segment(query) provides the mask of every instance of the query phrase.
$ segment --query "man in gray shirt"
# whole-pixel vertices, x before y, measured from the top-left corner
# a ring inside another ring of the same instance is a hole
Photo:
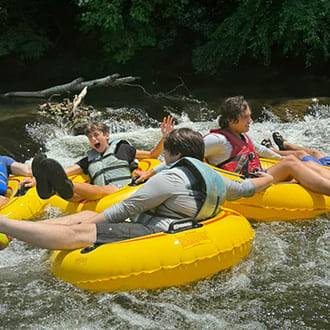
[[[122,240],[168,230],[169,224],[176,219],[181,219],[189,217],[193,218],[198,215],[208,197],[202,189],[202,185],[195,172],[180,162],[183,156],[195,159],[201,168],[205,166],[211,175],[215,175],[214,186],[221,177],[200,161],[204,156],[204,142],[200,134],[188,128],[182,128],[172,131],[166,138],[164,144],[164,156],[166,164],[172,164],[180,160],[178,166],[167,168],[151,179],[130,197],[99,214],[90,211],[86,211],[56,219],[45,220],[41,222],[15,221],[10,220],[0,215],[0,231],[36,246],[49,249],[77,249],[99,244]],[[228,197],[233,199],[251,195],[255,192],[263,189],[272,184],[272,176],[263,173],[261,177],[244,181],[243,184],[225,179]],[[210,206],[218,211],[225,196],[225,187],[219,195],[220,204]],[[131,222],[126,222],[126,218],[131,218]]]

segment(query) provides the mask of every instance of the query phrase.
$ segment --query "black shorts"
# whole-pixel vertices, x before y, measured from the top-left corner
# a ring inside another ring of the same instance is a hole
[[[148,226],[138,223],[123,222],[121,223],[102,223],[96,224],[97,236],[96,240],[96,244],[104,244],[119,241],[130,239],[136,237],[138,237],[156,233],[162,231],[158,227],[154,226]]]

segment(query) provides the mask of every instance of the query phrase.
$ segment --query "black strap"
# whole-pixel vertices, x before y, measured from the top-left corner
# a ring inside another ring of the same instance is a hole
[[[221,168],[222,166],[232,161],[235,161],[240,159],[242,157],[237,155],[235,156],[230,158],[223,162],[218,164],[217,167]]]
[[[166,233],[171,234],[178,233],[176,232],[184,231],[190,229],[198,228],[203,226],[202,224],[198,222],[195,218],[183,218],[185,219],[176,220],[170,223],[169,226],[168,230]]]
[[[255,154],[253,152],[249,152],[244,164],[241,167],[242,171],[241,169],[240,171],[244,176],[248,174],[248,166],[249,160],[255,158]],[[233,157],[232,157],[221,163],[216,166],[220,168],[224,165],[232,161],[239,161],[242,157],[244,155],[237,155]]]
[[[217,209],[219,205],[220,200],[220,196],[217,196],[217,200],[216,205],[212,214],[210,217],[211,218],[213,218],[216,214]]]
[[[106,184],[107,186],[110,182],[111,183],[118,181],[125,180],[130,180],[131,178],[131,176],[121,176],[123,177],[119,177],[114,179],[106,180]]]

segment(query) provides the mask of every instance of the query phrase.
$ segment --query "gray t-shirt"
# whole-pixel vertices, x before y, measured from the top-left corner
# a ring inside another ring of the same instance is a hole
[[[146,224],[159,226],[163,230],[167,230],[169,223],[176,219],[180,219],[195,216],[203,200],[203,196],[198,192],[193,190],[192,187],[196,182],[196,178],[184,167],[177,167],[170,169],[165,169],[153,177],[131,196],[125,200],[104,211],[104,214],[108,222],[120,222],[130,217],[134,221]],[[144,214],[146,211],[148,215]]]
[[[170,223],[176,219],[180,219],[190,217],[194,217],[197,213],[203,201],[203,196],[191,188],[196,180],[189,170],[184,167],[175,167],[175,168],[163,170],[153,177],[131,196],[125,200],[112,206],[104,211],[105,219],[111,223],[121,222],[130,217],[134,221],[148,225],[153,225],[160,228],[163,231],[167,231]],[[243,197],[251,197],[255,192],[255,186],[251,180],[246,180],[239,182],[222,177],[227,189],[227,200],[234,200]]]

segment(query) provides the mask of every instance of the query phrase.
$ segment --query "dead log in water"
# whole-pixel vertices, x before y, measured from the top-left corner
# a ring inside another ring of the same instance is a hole
[[[43,90],[35,91],[20,91],[8,92],[1,95],[2,97],[7,98],[11,97],[28,98],[44,98],[46,99],[55,94],[59,94],[60,95],[69,92],[76,92],[81,90],[86,87],[90,89],[92,88],[113,86],[117,86],[126,84],[140,79],[139,77],[128,76],[126,77],[121,77],[116,73],[102,78],[86,81],[82,78],[78,78],[69,83],[55,86]]]

